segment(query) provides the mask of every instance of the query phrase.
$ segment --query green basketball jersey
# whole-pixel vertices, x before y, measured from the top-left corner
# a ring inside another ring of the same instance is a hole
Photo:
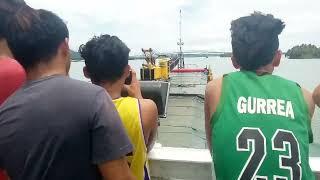
[[[314,175],[309,165],[309,142],[311,137],[309,112],[307,104],[304,99],[301,88],[295,83],[277,76],[268,74],[259,76],[253,72],[245,71],[241,71],[228,74],[223,79],[222,92],[218,107],[211,120],[212,138],[212,154],[217,180],[315,180]]]

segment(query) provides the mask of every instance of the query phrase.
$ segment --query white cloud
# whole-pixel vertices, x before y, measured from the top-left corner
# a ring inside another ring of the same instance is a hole
[[[55,12],[61,17],[68,22],[70,33],[70,44],[71,48],[76,50],[80,44],[85,43],[91,36],[106,33],[119,36],[131,48],[134,53],[140,52],[140,48],[144,48],[151,47],[160,51],[172,51],[177,49],[176,42],[178,38],[178,33],[179,9],[183,10],[183,37],[185,41],[185,49],[218,50],[231,50],[229,29],[231,20],[251,13],[255,10],[261,11],[265,13],[271,13],[285,21],[287,25],[285,30],[280,37],[280,46],[284,51],[294,45],[302,43],[312,43],[320,46],[320,37],[318,34],[320,31],[320,12],[318,8],[320,4],[317,0],[240,0],[176,0],[92,0],[88,1],[80,0],[26,0],[29,5],[35,8],[41,8],[50,10]]]

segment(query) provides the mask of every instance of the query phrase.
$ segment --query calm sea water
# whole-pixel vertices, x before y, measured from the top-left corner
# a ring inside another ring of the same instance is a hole
[[[298,83],[303,87],[310,91],[312,91],[320,82],[320,59],[290,60],[284,58],[279,68],[276,69],[275,74],[286,78],[294,81]],[[203,67],[210,66],[213,70],[214,76],[217,77],[230,72],[235,71],[232,65],[230,60],[228,58],[212,57],[207,58],[189,58],[185,59],[185,63],[189,66],[194,67]],[[82,62],[73,62],[71,66],[70,75],[71,77],[76,79],[88,81],[83,75],[82,70],[84,63]],[[315,142],[320,145],[320,109],[316,108],[315,114],[313,118],[313,123],[312,123],[314,135]],[[168,143],[167,137],[171,137],[164,134],[167,132],[168,128],[164,127],[160,128],[160,137],[165,141],[164,145],[180,144],[173,141],[184,141],[188,142],[190,138],[189,136],[185,136],[185,138],[179,139],[169,138],[170,140]],[[197,121],[203,121],[200,119],[195,122],[191,124],[192,128],[196,127],[200,128],[201,135],[196,134],[194,135],[201,138],[202,144],[205,144],[203,139],[204,135],[204,127]],[[139,69],[143,61],[144,60],[134,60],[130,61],[130,65],[139,73]],[[163,125],[170,126],[170,121],[169,121]],[[189,142],[189,144],[193,144],[197,142]],[[193,139],[191,137],[192,141],[198,141]],[[200,92],[198,93],[202,94],[205,92]],[[201,111],[198,113],[204,113]],[[161,136],[162,132],[164,136]]]

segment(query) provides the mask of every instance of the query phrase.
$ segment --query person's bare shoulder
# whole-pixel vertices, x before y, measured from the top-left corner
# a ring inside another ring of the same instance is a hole
[[[222,84],[223,78],[221,77],[213,80],[208,83],[206,89],[205,97],[207,105],[210,107],[210,113],[211,115],[214,111],[215,112],[217,106],[219,102],[222,88]]]
[[[207,88],[207,89],[210,88],[216,88],[221,87],[222,83],[222,79],[224,78],[220,77],[218,78],[216,78],[209,82],[208,81]]]
[[[205,97],[204,111],[205,115],[205,124],[206,136],[208,147],[211,151],[211,136],[212,130],[210,125],[211,123],[211,118],[214,112],[215,112],[220,99],[220,97],[222,86],[222,78],[216,78],[208,83],[206,88]]]
[[[311,92],[310,92],[307,90],[303,88],[301,88],[302,90],[303,95],[306,102],[307,103],[310,117],[312,119],[314,113],[315,107],[315,105]]]
[[[140,104],[143,127],[149,129],[149,131],[157,127],[158,112],[157,107],[154,101],[153,101],[149,99],[139,99]],[[146,133],[144,134],[148,136],[149,133],[146,132]],[[145,132],[145,130],[143,131]]]
[[[317,87],[316,87],[314,91],[312,96],[314,101],[317,105],[319,108],[320,106],[320,85]]]
[[[152,115],[156,114],[156,116],[158,112],[157,107],[154,101],[153,101],[149,99],[139,99],[140,104],[141,108],[141,110],[145,111]]]

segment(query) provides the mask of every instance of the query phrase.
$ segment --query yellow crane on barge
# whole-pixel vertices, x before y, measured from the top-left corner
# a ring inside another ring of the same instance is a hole
[[[179,47],[179,52],[175,55],[170,56],[172,57],[164,56],[158,56],[157,58],[152,48],[144,49],[142,47],[142,51],[145,57],[145,59],[146,63],[142,64],[142,66],[140,70],[140,79],[143,81],[151,81],[156,80],[169,81],[170,77],[170,73],[201,73],[201,72],[207,75],[207,81],[211,81],[212,79],[212,72],[210,68],[185,68],[184,55],[183,50],[182,52],[182,47],[184,44],[181,33],[182,20],[181,9],[180,11],[179,34],[180,36],[177,44]],[[174,68],[178,65],[178,69]]]
[[[213,74],[212,76],[212,71],[211,69],[206,67],[204,68],[185,68],[184,65],[184,61],[183,54],[182,52],[177,55],[171,57],[165,56],[160,56],[156,57],[155,53],[154,53],[152,48],[148,48],[150,49],[141,49],[144,54],[146,63],[143,63],[142,66],[140,70],[140,79],[143,81],[155,81],[153,80],[160,81],[158,80],[165,81],[169,81],[170,79],[170,73],[203,73],[207,76],[207,80],[208,82],[212,80]],[[175,67],[178,65],[178,68]]]

